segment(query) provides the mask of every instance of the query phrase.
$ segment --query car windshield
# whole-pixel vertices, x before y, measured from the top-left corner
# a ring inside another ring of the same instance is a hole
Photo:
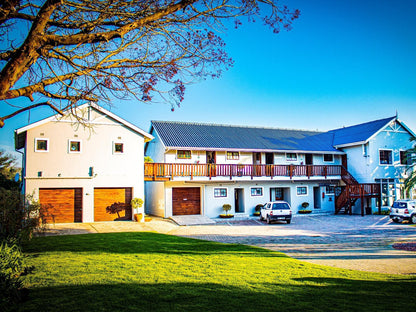
[[[401,202],[394,202],[392,207],[395,208],[407,208],[407,203]]]
[[[289,205],[285,203],[274,203],[272,209],[275,210],[286,209],[290,209]]]

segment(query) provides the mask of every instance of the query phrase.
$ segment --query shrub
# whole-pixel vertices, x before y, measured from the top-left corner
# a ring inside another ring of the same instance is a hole
[[[46,219],[39,203],[33,200],[33,196],[28,196],[25,200],[22,194],[17,190],[7,190],[3,188],[0,188],[0,237],[1,241],[16,238],[18,243],[29,240],[32,236],[34,232],[41,232],[44,230],[46,223]]]
[[[26,270],[23,263],[23,255],[17,244],[12,241],[8,242],[5,239],[0,246],[0,307],[6,307],[19,302],[23,299],[23,284],[21,278],[21,276]]]
[[[265,205],[261,204],[259,204],[255,206],[255,210],[256,212],[260,212],[261,208]]]
[[[228,215],[228,211],[231,210],[231,205],[229,204],[224,204],[223,206],[223,210],[224,210],[226,215]]]

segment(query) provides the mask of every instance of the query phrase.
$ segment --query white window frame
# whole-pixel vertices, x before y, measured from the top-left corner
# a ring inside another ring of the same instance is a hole
[[[392,149],[379,149],[378,151],[379,165],[382,166],[392,166],[394,163],[394,154]],[[391,154],[391,163],[389,164],[382,164],[381,162],[380,155],[380,151],[389,151]]]
[[[368,143],[362,145],[363,155],[364,157],[368,157],[369,156],[368,153]]]
[[[403,153],[401,152],[406,153],[406,150],[401,150],[403,149],[399,150],[399,165],[402,166],[407,166],[409,164],[409,160],[407,159],[406,159],[406,163],[404,164],[402,164],[402,159],[401,154]],[[404,156],[407,158],[406,155]]]
[[[297,186],[296,188],[296,192],[297,196],[308,196],[308,186]],[[306,189],[306,193],[304,194],[299,194],[299,190],[300,188],[304,188]]]
[[[298,156],[297,153],[286,153],[286,161],[292,161],[296,162],[298,160]],[[289,159],[288,154],[292,154],[295,155],[295,158],[290,158]]]
[[[121,141],[115,141],[113,142],[113,146],[112,150],[114,155],[121,155],[125,154],[125,143]],[[116,146],[117,144],[121,144],[123,145],[123,149],[122,152],[116,151]]]
[[[334,155],[332,154],[323,154],[323,162],[326,163],[334,163]],[[331,155],[332,156],[332,160],[330,161],[326,161],[325,159],[325,155]]]
[[[240,158],[240,153],[238,152],[232,151],[228,151],[227,150],[226,155],[227,160],[239,160]],[[229,158],[229,154],[230,152],[231,156]],[[234,156],[234,154],[237,154],[237,156]]]
[[[176,158],[181,160],[186,159],[184,160],[188,159],[192,159],[192,151],[188,150],[177,150],[176,153]],[[186,152],[189,152],[190,157],[189,158],[187,157],[179,157],[179,156],[178,152],[180,151],[183,152],[181,151],[185,152],[186,155]]]
[[[35,138],[35,144],[34,146],[35,152],[39,152],[44,153],[49,152],[49,139],[47,138]],[[38,144],[38,141],[46,141],[47,147],[47,149],[45,150],[40,150],[37,148]]]
[[[326,187],[325,185],[325,194],[328,195],[334,195],[335,193],[335,186],[331,185],[327,185]],[[328,192],[328,188],[332,188],[333,190],[332,192]]]
[[[250,193],[251,197],[255,197],[264,196],[264,188],[262,187],[251,187],[250,189]],[[253,196],[252,190],[255,189],[261,189],[261,193],[260,195],[254,194]]]
[[[69,139],[68,142],[68,153],[73,153],[78,154],[82,152],[82,141],[77,139],[76,140],[74,139]],[[80,149],[79,151],[75,151],[71,150],[71,143],[73,142],[78,142],[79,144]]]
[[[213,197],[216,198],[228,198],[228,188],[224,187],[215,187],[213,191]],[[226,194],[226,196],[216,196],[215,193],[216,190],[225,190]]]

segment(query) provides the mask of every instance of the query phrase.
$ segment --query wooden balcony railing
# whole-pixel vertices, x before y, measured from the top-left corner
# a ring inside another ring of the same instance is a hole
[[[229,177],[231,180],[234,177],[270,177],[271,179],[274,177],[304,177],[324,177],[324,178],[337,176],[341,176],[341,165],[265,165],[235,164],[186,164],[164,163],[145,163],[145,168],[144,173],[146,181],[155,180],[168,180],[177,177],[188,177],[192,179],[195,177],[207,177],[210,179],[214,177]]]

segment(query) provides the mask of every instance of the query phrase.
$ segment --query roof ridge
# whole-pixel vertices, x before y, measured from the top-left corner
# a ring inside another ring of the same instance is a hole
[[[396,118],[396,116],[392,116],[392,117],[381,118],[379,119],[366,122],[365,122],[358,124],[348,126],[344,126],[339,128],[328,130],[328,132],[331,132],[345,129],[354,127],[361,126],[372,123],[379,122],[383,120],[391,120],[395,118]]]
[[[156,123],[177,124],[188,125],[209,126],[226,127],[235,128],[256,129],[278,130],[293,131],[311,132],[319,134],[322,133],[327,133],[324,131],[314,130],[300,129],[290,128],[268,127],[255,126],[241,125],[223,124],[211,123],[197,122],[175,121],[167,121],[155,120],[151,120],[152,124]]]

